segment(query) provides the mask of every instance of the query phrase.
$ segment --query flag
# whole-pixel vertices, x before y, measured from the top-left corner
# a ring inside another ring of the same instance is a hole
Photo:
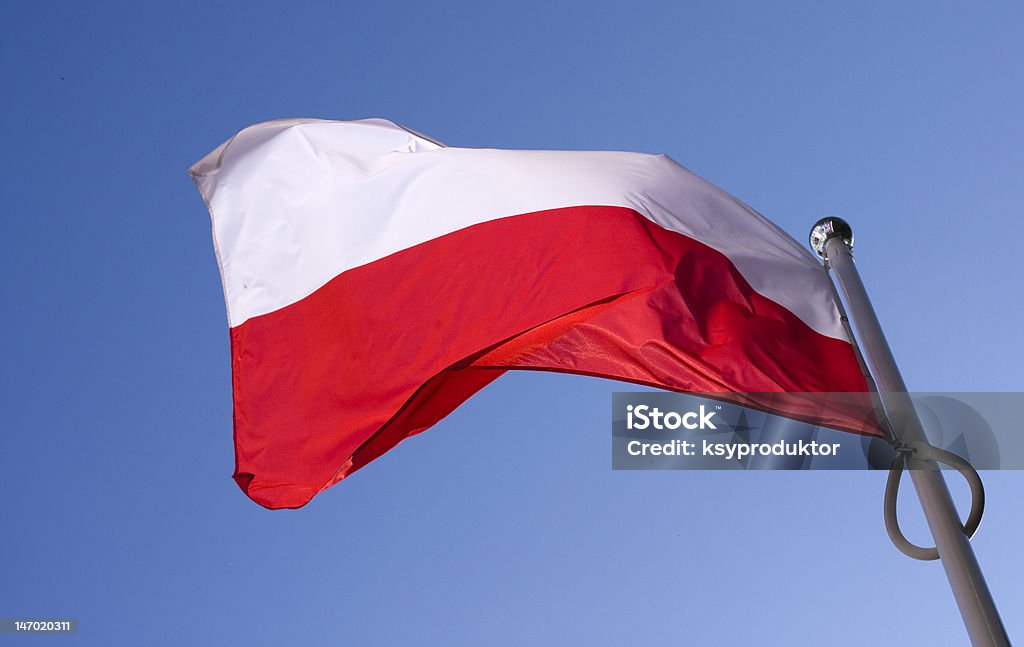
[[[678,391],[718,394],[722,398],[864,434],[879,434],[874,423],[843,409],[784,406],[744,394],[800,392],[866,392],[865,380],[838,313],[830,283],[818,262],[805,248],[752,209],[664,156],[622,152],[494,150],[450,147],[386,120],[332,121],[287,118],[245,128],[189,169],[210,211],[230,326],[237,484],[256,502],[270,508],[298,507],[407,438],[430,427],[508,369],[533,369],[597,376]]]

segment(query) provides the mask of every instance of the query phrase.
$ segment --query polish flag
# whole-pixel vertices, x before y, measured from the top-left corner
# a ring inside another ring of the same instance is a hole
[[[270,508],[297,508],[410,436],[427,429],[508,369],[545,370],[604,377],[681,392],[697,392],[849,431],[879,436],[876,423],[858,410],[757,395],[811,392],[864,393],[868,387],[836,307],[829,279],[810,252],[754,210],[663,156],[620,152],[503,150],[452,148],[386,120],[334,121],[292,118],[247,127],[189,169],[210,211],[229,320],[232,364],[237,484],[257,503]]]

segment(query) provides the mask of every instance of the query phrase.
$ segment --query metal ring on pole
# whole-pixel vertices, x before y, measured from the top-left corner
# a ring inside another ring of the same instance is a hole
[[[972,496],[971,510],[966,521],[963,525],[963,530],[969,539],[973,537],[979,526],[984,512],[985,500],[984,487],[979,474],[967,461],[957,455],[925,443],[913,443],[910,445],[897,447],[897,454],[890,469],[886,485],[884,500],[884,521],[887,532],[894,545],[907,556],[924,561],[937,560],[939,556],[937,548],[917,546],[908,540],[900,529],[897,514],[897,501],[899,485],[906,460],[907,454],[922,453],[920,460],[931,460],[945,464],[958,470],[969,483]]]

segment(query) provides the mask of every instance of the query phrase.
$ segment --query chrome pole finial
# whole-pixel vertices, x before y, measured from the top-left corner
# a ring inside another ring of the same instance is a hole
[[[851,226],[844,220],[836,216],[828,216],[818,221],[812,228],[809,237],[809,244],[820,257],[825,258],[825,247],[828,240],[832,238],[839,237],[852,250],[854,238]]]

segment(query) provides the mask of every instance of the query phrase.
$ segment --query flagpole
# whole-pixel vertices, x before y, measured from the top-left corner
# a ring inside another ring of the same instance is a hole
[[[811,245],[834,273],[842,291],[870,372],[875,380],[884,411],[896,441],[903,445],[928,442],[923,429],[854,261],[852,229],[844,220],[829,216],[816,223],[811,232]],[[911,476],[948,580],[972,644],[976,646],[1004,646],[1010,642],[941,472],[932,462],[911,459],[909,463]]]

